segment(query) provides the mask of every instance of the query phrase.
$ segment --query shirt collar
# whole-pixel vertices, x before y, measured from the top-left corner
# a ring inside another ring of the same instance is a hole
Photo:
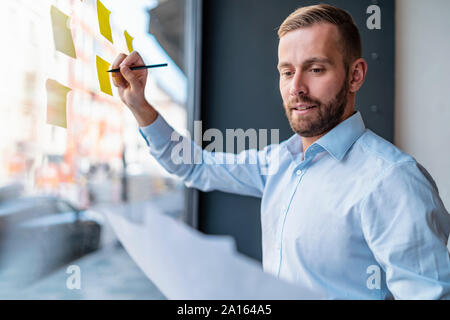
[[[341,123],[313,144],[307,151],[308,154],[310,150],[315,153],[316,153],[318,149],[324,149],[339,162],[343,159],[350,148],[364,132],[366,128],[360,112],[358,110],[356,113]],[[297,155],[303,152],[301,137],[297,133],[287,141],[286,147],[294,159]],[[309,157],[307,154],[305,158]]]

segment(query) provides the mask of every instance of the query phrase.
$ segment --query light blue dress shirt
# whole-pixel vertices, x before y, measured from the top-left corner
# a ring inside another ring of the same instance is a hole
[[[152,125],[139,129],[150,148],[150,152],[167,171],[182,178],[186,185],[205,191],[217,190],[262,198],[261,214],[263,259],[264,271],[291,282],[299,283],[325,293],[328,299],[450,299],[450,258],[447,246],[450,230],[450,216],[443,205],[432,177],[414,159],[366,128],[358,111],[308,148],[303,158],[301,137],[296,135],[278,145],[271,145],[260,151],[248,150],[236,155],[204,151],[187,137],[183,139],[192,149],[192,159],[199,156],[204,160],[193,164],[179,162],[183,152],[174,152],[178,143],[171,138],[174,131],[160,115]]]

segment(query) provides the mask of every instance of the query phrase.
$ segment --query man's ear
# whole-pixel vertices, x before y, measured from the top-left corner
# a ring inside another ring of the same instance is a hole
[[[360,89],[363,84],[364,83],[367,71],[367,62],[362,58],[358,58],[351,66],[349,72],[349,90],[351,93],[355,93]]]

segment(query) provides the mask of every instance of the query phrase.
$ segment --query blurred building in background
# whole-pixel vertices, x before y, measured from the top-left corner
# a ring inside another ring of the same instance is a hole
[[[147,146],[138,132],[136,122],[129,111],[122,104],[115,89],[113,97],[100,92],[96,71],[95,60],[96,54],[111,63],[120,52],[128,53],[123,33],[127,26],[111,22],[114,45],[106,40],[99,32],[95,1],[62,0],[58,1],[1,1],[0,6],[0,23],[5,33],[3,40],[8,49],[0,51],[0,58],[4,66],[4,75],[1,79],[0,90],[0,186],[15,183],[22,183],[27,194],[46,194],[57,195],[70,200],[78,206],[85,207],[99,203],[116,203],[123,200],[134,201],[149,199],[153,196],[182,189],[181,183],[166,173],[149,155]],[[150,72],[147,91],[151,92],[151,100],[162,114],[171,114],[171,124],[179,130],[186,129],[186,109],[183,101],[174,98]],[[67,96],[67,129],[46,124],[46,105],[47,101],[45,83],[47,79],[53,79],[72,89]],[[71,17],[70,25],[77,55],[76,60],[54,50],[49,5],[53,5]]]
[[[3,66],[3,75],[0,79],[0,298],[22,297],[26,290],[33,299],[49,296],[58,298],[71,297],[65,286],[67,265],[81,263],[84,274],[94,274],[95,281],[89,284],[97,299],[105,297],[114,285],[119,285],[122,298],[160,295],[151,283],[116,243],[118,239],[102,214],[101,209],[114,210],[122,205],[133,205],[138,215],[144,214],[143,205],[149,202],[165,213],[179,219],[184,219],[184,186],[180,180],[170,175],[150,156],[148,147],[138,131],[138,125],[131,113],[121,102],[116,88],[112,85],[113,96],[101,92],[96,67],[96,55],[112,64],[119,53],[129,53],[124,33],[125,29],[134,39],[133,48],[140,52],[146,64],[169,63],[168,67],[149,71],[146,89],[147,98],[177,131],[187,132],[187,79],[181,67],[149,32],[149,13],[160,4],[155,0],[104,0],[100,1],[111,11],[110,20],[113,44],[100,34],[97,12],[97,0],[8,0],[0,2],[0,26],[3,33],[3,45],[0,56]],[[47,91],[46,84],[49,79],[71,89],[67,96],[67,129],[47,123]],[[70,17],[67,26],[71,31],[76,53],[76,59],[55,50],[50,9],[52,5]],[[101,274],[114,274],[114,284],[110,281],[102,282],[101,275],[97,275],[99,258],[106,271]],[[135,279],[134,285],[129,283],[130,271]],[[182,31],[184,26],[173,26]],[[51,275],[56,275],[57,280],[51,280]],[[62,274],[62,281],[57,277]]]

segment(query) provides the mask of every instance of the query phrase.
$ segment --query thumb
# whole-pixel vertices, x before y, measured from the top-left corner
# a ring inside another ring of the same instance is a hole
[[[129,83],[132,88],[139,88],[140,84],[140,82],[138,78],[135,73],[131,70],[129,66],[125,65],[121,65],[123,66],[120,66],[120,71],[123,76],[128,83]]]

